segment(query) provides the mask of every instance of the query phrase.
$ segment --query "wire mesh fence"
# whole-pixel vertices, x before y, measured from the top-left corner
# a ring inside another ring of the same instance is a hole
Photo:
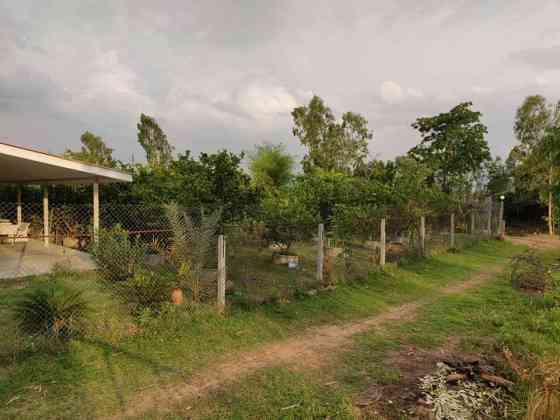
[[[99,210],[99,229],[95,229],[95,213],[92,206],[64,205],[53,203],[47,208],[40,203],[0,203],[0,278],[4,283],[2,292],[13,305],[0,309],[2,320],[0,342],[17,343],[17,337],[68,337],[78,334],[93,335],[118,340],[134,332],[140,323],[176,308],[195,305],[214,306],[225,300],[229,306],[284,302],[330,288],[342,282],[363,281],[385,263],[397,263],[454,248],[466,247],[495,233],[499,224],[487,206],[474,206],[463,212],[410,216],[395,212],[353,220],[349,224],[303,225],[251,223],[221,225],[219,215],[172,206],[138,205],[102,205]],[[225,239],[225,254],[219,251],[220,236]]]

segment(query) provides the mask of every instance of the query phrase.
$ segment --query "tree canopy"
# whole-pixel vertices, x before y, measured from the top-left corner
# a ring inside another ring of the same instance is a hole
[[[166,135],[153,117],[146,115],[142,113],[140,117],[140,121],[137,125],[137,135],[138,141],[145,151],[147,160],[150,166],[155,167],[164,166],[170,163],[173,156],[173,148],[169,143]]]
[[[343,113],[341,122],[337,122],[332,111],[319,96],[314,96],[308,105],[295,108],[292,113],[294,125],[293,130],[293,135],[299,138],[302,145],[306,147],[307,152],[302,162],[304,172],[309,173],[316,169],[350,173],[359,168],[363,165],[368,155],[368,143],[372,138],[372,133],[367,126],[367,120],[361,115],[351,112]]]
[[[254,152],[249,155],[250,162],[249,169],[256,185],[266,189],[273,189],[282,187],[290,181],[293,176],[294,160],[292,156],[285,152],[285,145],[279,144],[275,145],[267,143],[255,146]]]
[[[89,131],[86,131],[81,135],[80,140],[82,145],[80,151],[76,152],[69,150],[65,151],[65,156],[69,158],[83,161],[89,163],[112,167],[116,166],[116,162],[112,157],[113,149],[107,147],[103,140],[100,136],[97,136]]]
[[[489,147],[485,138],[487,127],[480,121],[482,114],[471,109],[472,102],[465,102],[456,106],[448,112],[439,114],[435,116],[418,118],[412,125],[414,129],[418,130],[422,138],[420,144],[409,151],[409,155],[431,168],[434,181],[438,182],[444,191],[451,192],[457,184],[464,183],[466,176],[479,170],[484,162],[490,159]]]

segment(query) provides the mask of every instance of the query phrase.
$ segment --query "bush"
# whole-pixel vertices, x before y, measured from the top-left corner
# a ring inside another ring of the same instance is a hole
[[[547,266],[537,254],[533,250],[529,250],[515,256],[511,259],[511,267],[510,276],[513,287],[524,290],[544,292],[550,289],[552,284],[552,278]]]
[[[84,331],[84,321],[88,310],[88,306],[81,293],[52,282],[47,285],[41,285],[30,292],[19,302],[15,304],[14,310],[16,318],[22,331],[27,334],[44,336],[53,338],[68,339]]]
[[[101,273],[106,280],[111,281],[124,281],[134,276],[135,272],[141,268],[145,263],[148,252],[148,246],[142,243],[138,240],[132,240],[127,232],[119,224],[107,230],[103,229],[99,231],[99,240],[92,247],[92,255]]]
[[[119,285],[117,290],[121,298],[130,305],[133,312],[138,313],[147,308],[152,310],[156,310],[165,302],[169,302],[174,276],[170,273],[160,273],[153,271],[141,269],[135,272],[134,276]]]

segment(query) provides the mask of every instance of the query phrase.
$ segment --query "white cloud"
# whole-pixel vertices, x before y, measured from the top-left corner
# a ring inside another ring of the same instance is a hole
[[[390,104],[398,103],[403,99],[404,95],[403,90],[399,84],[395,82],[391,81],[384,81],[381,85],[380,89],[381,95],[384,101]]]

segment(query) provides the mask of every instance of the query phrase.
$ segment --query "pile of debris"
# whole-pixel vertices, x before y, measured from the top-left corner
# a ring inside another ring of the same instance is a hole
[[[480,358],[474,357],[448,357],[437,363],[437,369],[435,373],[421,377],[419,387],[420,393],[414,413],[417,417],[440,420],[452,419],[457,420],[463,420],[493,418],[501,416],[506,405],[508,390],[514,383],[496,374],[495,368]]]

